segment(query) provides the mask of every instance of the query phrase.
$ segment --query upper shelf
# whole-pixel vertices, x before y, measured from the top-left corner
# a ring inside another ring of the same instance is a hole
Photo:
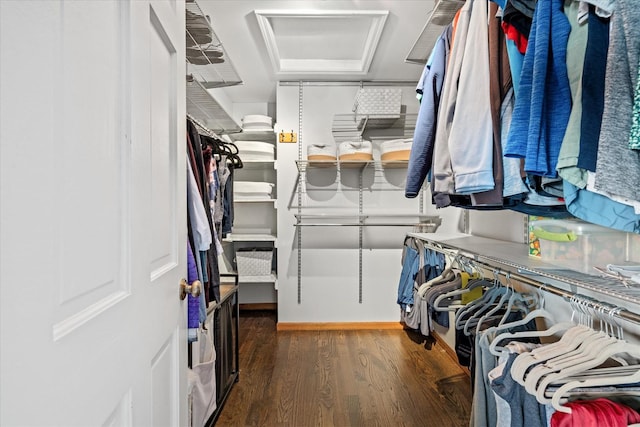
[[[361,114],[347,113],[345,114],[335,114],[333,119],[332,128],[332,133],[336,143],[352,140],[359,140],[363,138],[373,140],[384,140],[409,138],[413,137],[417,117],[417,113],[379,114]]]
[[[220,41],[211,27],[209,21],[196,2],[192,0],[186,2],[186,52],[187,66],[186,103],[187,113],[200,122],[209,129],[217,133],[236,132],[240,130],[240,126],[236,122],[213,97],[207,89],[240,84],[241,81]]]
[[[209,20],[195,1],[188,2],[186,4],[186,42],[187,74],[192,75],[194,79],[200,82],[204,88],[208,89],[242,84],[243,83],[219,39],[211,27]]]
[[[200,82],[188,80],[186,86],[186,105],[187,113],[199,121],[209,129],[217,133],[236,132],[241,128],[203,86]]]
[[[406,62],[421,64],[426,64],[430,54],[437,40],[446,27],[451,23],[456,13],[464,4],[465,0],[438,0],[435,6],[425,25],[405,59]]]

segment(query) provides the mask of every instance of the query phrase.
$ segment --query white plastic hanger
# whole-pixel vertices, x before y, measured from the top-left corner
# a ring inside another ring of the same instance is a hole
[[[571,390],[578,388],[599,387],[608,387],[618,385],[631,384],[640,382],[640,365],[633,365],[634,372],[616,376],[598,376],[586,379],[570,381],[564,384],[555,391],[551,398],[551,405],[558,411],[566,413],[570,413],[572,412],[571,408],[562,405],[560,401],[569,394]]]
[[[549,365],[553,367],[554,371],[544,376],[536,387],[535,394],[538,401],[543,404],[552,404],[552,400],[546,397],[546,389],[549,384],[560,381],[565,382],[573,381],[574,374],[588,374],[588,371],[601,365],[611,359],[619,360],[616,356],[622,354],[640,358],[640,346],[628,343],[622,339],[622,328],[617,324],[617,331],[619,338],[612,336],[611,332],[615,332],[613,325],[615,321],[615,312],[621,309],[617,307],[608,311],[610,322],[605,321],[604,316],[600,318],[602,328],[608,339],[599,339],[585,351],[576,356],[556,361],[550,361]],[[605,378],[600,370],[594,374],[591,383],[598,383]],[[598,310],[601,315],[605,315],[603,307]],[[626,371],[630,368],[626,366],[621,371]],[[631,375],[622,375],[628,379]],[[611,382],[615,382],[615,379],[610,377]],[[626,360],[623,359],[622,363],[626,364]],[[606,372],[611,373],[612,369]]]
[[[437,311],[454,311],[461,307],[456,304],[443,304],[443,301],[448,301],[457,296],[461,296],[470,292],[474,289],[478,287],[484,286],[487,282],[483,280],[477,279],[470,279],[467,287],[453,290],[442,294],[437,296],[433,304],[433,308]]]
[[[596,357],[586,360],[580,362],[564,368],[560,371],[546,376],[541,381],[536,390],[536,397],[539,402],[543,404],[552,404],[552,400],[545,397],[545,393],[547,386],[552,382],[565,378],[569,376],[601,365],[615,355],[625,353],[636,358],[640,358],[640,346],[621,340],[615,340],[617,341],[601,348]],[[594,379],[591,384],[597,384],[600,380]],[[626,376],[627,380],[634,375]]]
[[[493,297],[493,293],[497,291],[499,288],[494,281],[490,282],[483,279],[480,279],[487,288],[487,291],[483,295],[483,296],[469,303],[464,307],[459,310],[456,314],[455,323],[455,328],[458,330],[462,330],[466,321],[466,317],[475,310],[484,306],[484,304],[491,300]]]
[[[514,361],[511,370],[511,374],[515,381],[524,386],[525,384],[525,375],[532,370],[538,365],[550,359],[564,354],[577,348],[583,340],[589,336],[598,333],[591,328],[592,322],[586,316],[582,316],[578,310],[582,311],[583,307],[577,297],[573,297],[570,301],[572,308],[571,322],[572,326],[565,328],[566,324],[559,324],[559,326],[550,328],[548,332],[553,332],[549,336],[565,329],[565,331],[558,341],[535,349],[530,352],[519,354]],[[560,331],[555,331],[556,327]]]
[[[496,284],[487,292],[484,294],[489,296],[485,299],[475,306],[476,310],[473,310],[471,316],[466,319],[462,328],[461,328],[468,337],[471,333],[470,328],[476,326],[478,320],[482,314],[493,309],[497,303],[504,304],[508,298],[508,294],[509,290],[506,288]]]
[[[496,356],[500,356],[505,348],[497,345],[505,340],[514,341],[523,338],[550,336],[554,335],[559,332],[563,331],[576,325],[570,322],[562,322],[564,323],[555,324],[551,327],[543,331],[532,331],[506,332],[500,333],[493,338],[489,347],[489,351]],[[524,325],[537,318],[545,319],[552,323],[554,322],[554,318],[552,314],[543,308],[539,308],[528,313],[523,319],[496,327],[492,330],[487,330],[488,333],[498,333],[498,331],[505,329],[509,329]]]

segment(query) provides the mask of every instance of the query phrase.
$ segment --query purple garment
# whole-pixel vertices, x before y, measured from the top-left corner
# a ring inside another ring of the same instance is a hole
[[[199,279],[197,269],[196,263],[191,246],[187,243],[188,251],[187,258],[188,264],[188,274],[187,279],[189,284],[193,283],[194,281]]]
[[[200,302],[199,297],[194,297],[188,293],[188,328],[199,328],[199,320]],[[187,245],[188,271],[188,283],[191,284],[198,279],[197,267],[196,264],[191,247],[188,243]]]

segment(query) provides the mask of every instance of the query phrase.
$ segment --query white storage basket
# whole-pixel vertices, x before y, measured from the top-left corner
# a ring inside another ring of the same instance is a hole
[[[243,248],[236,251],[236,259],[237,269],[239,276],[244,277],[249,276],[253,277],[260,276],[269,276],[271,272],[273,254],[273,250],[268,248]]]
[[[353,108],[353,112],[357,114],[370,115],[375,115],[380,119],[399,119],[401,111],[401,101],[402,89],[380,88],[361,88],[356,96]]]

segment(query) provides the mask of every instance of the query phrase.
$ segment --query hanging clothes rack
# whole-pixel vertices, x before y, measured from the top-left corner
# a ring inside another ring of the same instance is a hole
[[[425,248],[431,249],[457,259],[462,258],[479,268],[482,267],[488,269],[497,275],[503,276],[509,280],[514,281],[531,286],[554,295],[559,296],[568,301],[576,297],[581,299],[587,307],[591,308],[597,311],[602,310],[613,313],[618,317],[624,320],[640,325],[640,314],[636,313],[625,308],[597,300],[581,294],[563,289],[543,281],[537,280],[524,274],[518,273],[520,267],[507,261],[492,259],[488,257],[483,257],[474,253],[458,247],[453,247],[445,243],[425,238],[414,233],[410,233],[409,236],[419,240],[423,243]],[[620,297],[614,293],[608,293],[600,288],[596,290],[602,292],[610,296]],[[515,272],[504,267],[517,267]],[[531,273],[538,274],[538,272],[532,270]]]

